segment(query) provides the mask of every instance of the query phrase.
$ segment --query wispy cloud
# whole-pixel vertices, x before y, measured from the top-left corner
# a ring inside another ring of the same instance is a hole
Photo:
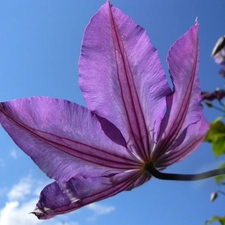
[[[68,222],[70,223],[61,222],[63,223],[59,222],[56,224],[54,225],[80,225],[76,222]]]
[[[10,151],[10,156],[11,156],[15,159],[17,159],[17,151],[14,149]]]
[[[11,201],[16,200],[21,200],[25,198],[25,197],[31,193],[31,187],[33,186],[33,182],[35,182],[30,178],[32,177],[28,177],[21,179],[18,184],[14,185],[7,195],[9,200]]]
[[[28,225],[34,225],[43,224],[43,222],[38,220],[33,215],[29,215],[28,212],[32,211],[36,201],[37,200],[33,199],[21,205],[19,201],[8,201],[3,209],[1,209],[0,214],[0,224],[9,225],[15,225],[19,224]]]
[[[5,165],[4,161],[1,157],[0,159],[0,167],[4,167]]]
[[[88,222],[92,222],[96,220],[97,218],[98,217],[105,214],[108,214],[115,210],[115,207],[113,206],[107,206],[97,203],[94,203],[90,204],[86,207],[89,209],[93,211],[94,213],[94,215],[93,216],[88,218],[87,220]]]
[[[19,182],[12,186],[12,187],[7,193],[5,188],[3,192],[7,197],[7,200],[4,207],[0,209],[0,224],[7,225],[50,225],[79,225],[79,222],[70,222],[70,218],[65,216],[55,218],[48,220],[39,220],[33,215],[28,212],[32,212],[38,200],[38,195],[42,189],[47,183],[35,180],[29,174],[29,176],[22,178]],[[115,210],[115,206],[108,206],[97,203],[92,203],[86,207],[94,214],[92,216],[87,218],[87,222],[94,222],[100,216],[111,213]]]
[[[0,188],[0,197],[7,194],[7,188],[3,187],[4,188]]]
[[[62,222],[62,220],[57,219],[46,220],[48,221],[38,220],[33,214],[29,214],[29,212],[32,212],[38,199],[38,195],[37,195],[44,186],[44,182],[38,182],[34,180],[30,175],[26,177],[21,179],[18,183],[14,185],[8,193],[7,196],[8,199],[3,208],[0,208],[0,224],[5,225],[42,225],[80,225],[76,222]]]

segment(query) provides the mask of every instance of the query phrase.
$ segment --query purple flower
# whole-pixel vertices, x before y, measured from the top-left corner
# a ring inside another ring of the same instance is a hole
[[[207,100],[212,101],[216,99],[220,102],[225,96],[225,90],[221,89],[218,89],[213,92],[203,92],[201,93],[202,101]]]
[[[220,38],[219,38],[213,49],[212,53],[212,57],[214,58],[216,63],[221,65],[225,65],[225,36],[224,36]]]
[[[40,195],[40,199],[33,213],[41,219],[45,219],[74,210],[96,201],[107,198],[125,190],[129,190],[143,184],[150,179],[151,175],[148,170],[148,165],[153,164],[159,170],[163,170],[168,166],[183,159],[197,148],[202,141],[207,131],[208,124],[203,116],[199,83],[197,76],[198,62],[198,25],[196,24],[174,43],[169,52],[167,60],[173,84],[173,91],[169,86],[156,50],[150,42],[145,31],[121,11],[107,2],[100,9],[92,19],[85,32],[79,64],[80,84],[88,109],[68,101],[44,97],[37,97],[8,101],[0,104],[0,123],[19,147],[51,178],[57,180],[44,188]]]
[[[220,75],[224,78],[225,78],[225,66],[222,66],[222,67],[219,72]]]
[[[219,38],[213,49],[212,54],[212,56],[217,64],[221,65],[221,70],[220,68],[219,74],[223,77],[225,77],[225,36],[224,36],[220,38]]]

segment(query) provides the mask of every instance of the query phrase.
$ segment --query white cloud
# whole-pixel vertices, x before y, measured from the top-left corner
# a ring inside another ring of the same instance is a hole
[[[44,186],[43,182],[37,182],[29,176],[22,179],[16,184],[12,188],[7,195],[8,199],[3,208],[0,208],[0,224],[3,225],[80,225],[76,222],[65,222],[56,218],[48,220],[41,220],[37,219],[34,215],[28,212],[32,212],[38,200],[38,195],[37,195]]]
[[[10,191],[7,196],[8,196],[9,200],[21,200],[25,198],[25,197],[31,193],[31,188],[33,184],[33,180],[29,177],[27,177],[22,179],[21,179],[18,184],[14,185],[12,189]]]
[[[5,206],[0,212],[0,224],[9,225],[15,225],[19,224],[24,225],[34,225],[43,224],[44,221],[41,221],[34,217],[36,216],[27,213],[32,211],[36,202],[34,199],[30,201],[25,203],[25,204],[20,205],[19,201],[11,201],[7,202]]]
[[[17,159],[17,153],[15,149],[14,149],[10,151],[10,156],[11,156],[15,159]]]
[[[101,215],[110,213],[115,210],[115,207],[111,206],[104,206],[98,203],[94,203],[90,204],[86,207],[94,211],[97,215]]]
[[[56,224],[53,225],[80,225],[76,222],[71,222],[67,223],[63,222],[59,222]]]
[[[63,216],[54,218],[49,220],[41,220],[37,219],[35,215],[28,213],[33,211],[38,200],[38,196],[41,190],[46,184],[46,183],[34,180],[31,176],[26,176],[28,177],[23,178],[8,191],[7,197],[8,199],[3,208],[0,208],[0,224],[5,225],[47,225],[80,225],[76,222],[72,222],[68,221],[68,217]],[[112,206],[107,206],[97,203],[92,203],[86,207],[93,212],[93,216],[87,218],[87,222],[94,222],[100,216],[113,212],[116,208]]]
[[[102,215],[110,213],[115,210],[115,207],[113,206],[107,206],[97,203],[94,203],[90,204],[86,207],[89,209],[93,211],[94,212],[94,216],[88,218],[87,221],[92,222],[96,220],[97,218],[98,217]]]
[[[0,188],[0,196],[2,196],[6,194],[7,192],[7,188]]]
[[[0,158],[0,167],[4,167],[5,165],[4,160]]]

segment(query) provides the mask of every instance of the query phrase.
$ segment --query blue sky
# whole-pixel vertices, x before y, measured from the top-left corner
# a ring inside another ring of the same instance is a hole
[[[78,86],[78,61],[84,29],[93,15],[105,1],[101,0],[15,0],[0,1],[0,102],[16,98],[35,96],[48,96],[66,99],[84,105],[83,97]],[[47,221],[40,221],[34,216],[28,213],[33,210],[40,191],[46,184],[52,182],[37,167],[11,140],[0,127],[0,225],[34,225],[38,224],[47,225],[82,225],[95,224],[102,225],[127,224],[131,225],[148,224],[160,225],[171,224],[180,224],[184,225],[197,224],[202,224],[213,215],[224,215],[224,200],[221,196],[215,203],[209,203],[210,193],[218,189],[213,179],[195,182],[181,182],[163,181],[154,179],[142,186],[129,192],[124,192],[112,198],[91,205],[72,213],[57,217]],[[112,0],[111,2],[122,10],[140,25],[146,29],[151,41],[158,50],[160,58],[167,73],[167,66],[165,62],[168,49],[176,39],[188,30],[198,15],[200,26],[199,36],[200,46],[200,65],[199,74],[202,90],[213,90],[217,87],[223,87],[224,80],[218,75],[219,68],[210,56],[213,47],[218,38],[225,34],[225,0],[206,0],[202,1],[186,0],[173,0],[169,1],[157,0]],[[170,172],[194,173],[215,168],[223,159],[216,159],[211,152],[211,146],[204,143],[196,152],[183,161],[166,169]],[[214,110],[205,110],[206,117],[211,121],[220,115]]]

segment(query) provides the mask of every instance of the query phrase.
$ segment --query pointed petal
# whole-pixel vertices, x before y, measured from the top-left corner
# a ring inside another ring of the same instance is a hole
[[[160,168],[164,168],[176,162],[180,161],[184,158],[186,157],[199,147],[198,146],[202,143],[209,127],[208,121],[203,117],[202,117],[200,121],[199,120],[196,124],[192,124],[183,132],[185,132],[183,140],[179,144],[179,138],[177,139],[178,143],[176,143],[163,155],[158,159],[156,166]]]
[[[82,54],[79,62],[80,86],[89,109],[112,122],[117,127],[120,129],[128,144],[134,146],[136,152],[140,157],[145,158],[148,156],[150,147],[148,139],[156,138],[161,120],[166,106],[165,97],[170,91],[170,90],[155,48],[151,44],[144,29],[139,26],[126,15],[117,8],[106,2],[92,19],[85,32],[82,49]]]
[[[91,177],[100,174],[106,174],[110,170],[117,170],[133,168],[136,164],[132,157],[126,150],[124,146],[124,140],[121,134],[117,128],[106,120],[98,117],[83,107],[77,105],[68,101],[43,97],[33,97],[35,98],[20,99],[0,104],[0,122],[3,127],[22,150],[31,157],[36,164],[50,177],[60,181],[66,181],[72,177],[79,176]],[[114,141],[108,137],[113,137]]]
[[[161,141],[158,145],[154,152],[153,157],[156,160],[162,155],[169,149],[184,130],[191,124],[193,124],[200,120],[203,116],[203,111],[201,103],[201,93],[200,88],[199,81],[197,77],[198,63],[198,24],[189,29],[189,31],[176,41],[174,45],[171,48],[167,60],[169,67],[170,72],[174,87],[174,94],[167,96],[167,110],[161,126]]]
[[[88,204],[110,197],[117,194],[122,191],[126,190],[131,187],[140,174],[136,171],[132,171],[130,172],[124,172],[120,174],[113,175],[106,177],[97,177],[89,178],[79,177],[70,179],[68,182],[64,183],[54,182],[44,188],[40,195],[40,198],[36,208],[33,213],[40,219],[47,219],[59,214],[67,213],[74,210],[78,209]],[[115,178],[119,175],[119,179]]]

